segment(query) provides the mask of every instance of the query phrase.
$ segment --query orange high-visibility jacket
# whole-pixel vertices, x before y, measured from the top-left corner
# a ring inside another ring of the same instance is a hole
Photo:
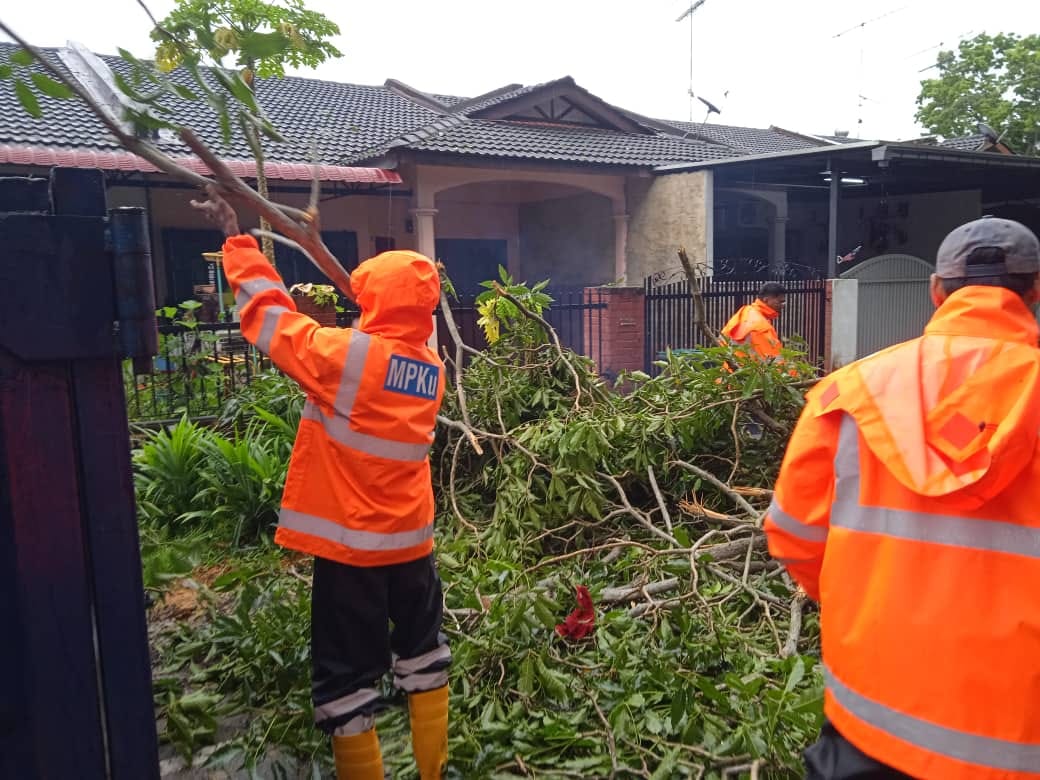
[[[722,329],[720,334],[736,344],[748,345],[760,358],[769,358],[779,356],[782,344],[772,322],[779,316],[777,312],[760,299],[756,299],[752,304],[741,307],[730,319]]]
[[[439,279],[435,266],[426,257],[410,251],[390,251],[364,262],[351,274],[351,287],[362,312],[359,329],[324,328],[298,311],[278,275],[248,235],[229,238],[224,245],[223,266],[238,303],[243,336],[271,357],[275,365],[300,384],[307,397],[285,484],[276,541],[286,547],[350,565],[372,566],[406,562],[420,558],[432,551],[434,504],[428,455],[444,388],[444,364],[426,344],[432,332],[432,312],[439,298]]]
[[[971,286],[955,292],[936,311],[923,336],[860,360],[823,379],[811,392],[785,456],[765,525],[771,553],[821,606],[822,648],[826,685],[825,712],[842,735],[868,755],[913,777],[967,780],[1040,779],[1040,376],[1037,322],[1017,295],[998,288]]]

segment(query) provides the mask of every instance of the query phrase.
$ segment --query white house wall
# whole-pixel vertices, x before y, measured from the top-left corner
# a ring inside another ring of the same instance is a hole
[[[661,271],[668,271],[678,268],[677,250],[684,246],[694,263],[709,264],[711,255],[709,250],[711,207],[710,189],[713,185],[711,171],[696,171],[648,178],[630,177],[627,182],[628,224],[627,257],[627,278],[629,284],[640,285],[645,277]]]

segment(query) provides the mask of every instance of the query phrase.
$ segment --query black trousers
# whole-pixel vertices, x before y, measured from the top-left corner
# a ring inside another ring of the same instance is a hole
[[[807,771],[806,780],[912,780],[910,776],[889,767],[866,755],[841,735],[829,721],[824,721],[819,740],[804,752]]]
[[[350,566],[320,558],[314,560],[312,596],[312,692],[317,727],[329,732],[355,717],[376,712],[384,706],[378,692],[382,679],[392,667],[406,690],[421,690],[425,680],[433,687],[443,686],[451,656],[441,629],[443,610],[442,586],[432,555],[406,563],[374,567]]]

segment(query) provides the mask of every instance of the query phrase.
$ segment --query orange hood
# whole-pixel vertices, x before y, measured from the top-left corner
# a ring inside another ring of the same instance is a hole
[[[836,374],[838,394],[828,412],[840,408],[853,416],[867,446],[901,484],[918,494],[934,498],[950,508],[975,509],[1005,488],[1032,458],[1040,431],[1040,354],[1036,319],[1018,296],[1004,289],[974,286],[955,291],[937,310],[920,338],[892,348]]]
[[[351,287],[361,311],[359,330],[367,333],[419,344],[426,342],[432,334],[433,327],[432,314],[439,301],[440,285],[437,269],[431,261],[422,254],[405,250],[397,250],[382,253],[360,264],[351,275]]]

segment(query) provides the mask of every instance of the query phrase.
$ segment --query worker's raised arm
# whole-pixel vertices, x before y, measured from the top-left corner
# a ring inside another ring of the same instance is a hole
[[[332,398],[324,398],[329,388],[338,386],[348,341],[341,330],[320,327],[313,319],[297,311],[293,300],[278,273],[259,249],[255,239],[247,235],[228,236],[223,248],[223,269],[235,296],[243,336],[271,358],[276,366],[300,384],[307,393],[321,398],[331,404]]]
[[[814,600],[819,600],[819,580],[829,528],[835,481],[834,459],[837,448],[841,414],[819,416],[811,399],[794,431],[782,464],[764,526],[767,535],[770,554],[785,566],[790,574]]]

